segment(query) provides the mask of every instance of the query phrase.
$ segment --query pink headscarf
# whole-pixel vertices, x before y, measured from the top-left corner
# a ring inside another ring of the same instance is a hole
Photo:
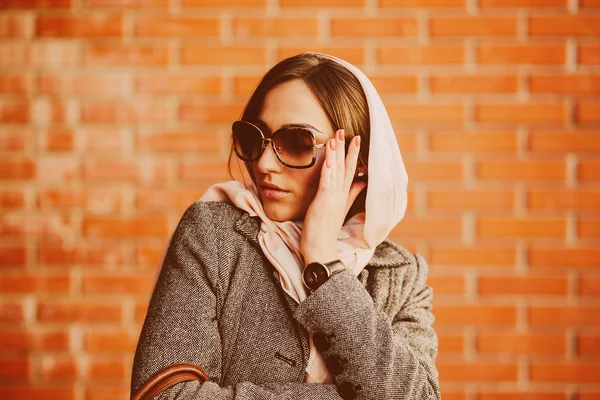
[[[362,71],[347,62],[335,57],[318,53],[312,53],[329,58],[345,67],[357,77],[366,96],[370,117],[370,142],[368,172],[368,183],[365,212],[360,213],[347,220],[339,234],[337,244],[337,255],[347,269],[358,275],[371,259],[377,245],[384,241],[390,232],[404,216],[407,204],[407,187],[408,179],[390,119],[382,101],[372,83]],[[229,181],[211,186],[200,200],[229,202],[253,216],[258,216],[262,222],[258,237],[260,245],[266,257],[273,265],[279,274],[283,290],[300,304],[307,296],[307,292],[302,282],[301,272],[304,266],[303,258],[299,251],[302,226],[302,222],[276,222],[269,219],[265,213],[253,183],[245,187],[238,181]],[[332,378],[325,364],[322,356],[315,347],[311,336],[309,361],[306,369],[307,373],[305,381],[314,383],[331,382]]]

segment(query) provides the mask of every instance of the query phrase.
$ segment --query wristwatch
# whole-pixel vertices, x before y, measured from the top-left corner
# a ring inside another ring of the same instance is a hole
[[[339,260],[335,260],[325,263],[313,262],[308,264],[304,269],[302,275],[304,285],[311,291],[315,291],[317,289],[331,277],[334,275],[344,271],[346,266]]]

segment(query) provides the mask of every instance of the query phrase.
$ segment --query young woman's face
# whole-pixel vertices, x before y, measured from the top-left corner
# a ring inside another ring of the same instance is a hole
[[[251,168],[256,181],[257,188],[267,217],[275,221],[284,221],[303,220],[307,210],[317,192],[322,165],[325,160],[325,148],[318,149],[316,162],[312,167],[305,169],[296,169],[287,167],[279,161],[273,151],[270,143],[259,159],[251,164]],[[263,107],[258,117],[261,127],[268,127],[269,131],[264,134],[268,136],[286,124],[307,124],[313,128],[317,144],[326,143],[329,138],[334,138],[334,131],[325,112],[316,98],[306,84],[300,80],[292,80],[277,86],[269,91],[264,100]]]

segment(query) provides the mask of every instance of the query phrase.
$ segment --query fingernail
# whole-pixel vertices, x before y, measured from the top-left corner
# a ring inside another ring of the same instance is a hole
[[[343,141],[344,139],[345,131],[342,129],[340,129],[338,134],[339,140]]]
[[[331,164],[330,166],[330,161],[328,160],[324,161],[326,162],[326,167],[329,168],[330,168]]]
[[[357,147],[360,147],[361,140],[361,136],[357,136],[356,142],[355,143]]]
[[[330,146],[331,150],[335,150],[335,140],[330,140]]]

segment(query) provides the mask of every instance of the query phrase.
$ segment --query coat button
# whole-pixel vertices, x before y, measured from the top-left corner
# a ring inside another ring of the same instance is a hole
[[[355,399],[357,394],[357,390],[351,383],[347,382],[342,382],[338,387],[338,392],[342,399],[347,400],[351,400]]]
[[[344,367],[342,362],[338,357],[334,356],[330,356],[325,359],[326,365],[330,372],[335,375],[341,374],[344,370]]]
[[[325,334],[321,333],[317,333],[313,335],[313,341],[318,351],[324,352],[328,350],[331,346],[331,343],[329,339]]]

